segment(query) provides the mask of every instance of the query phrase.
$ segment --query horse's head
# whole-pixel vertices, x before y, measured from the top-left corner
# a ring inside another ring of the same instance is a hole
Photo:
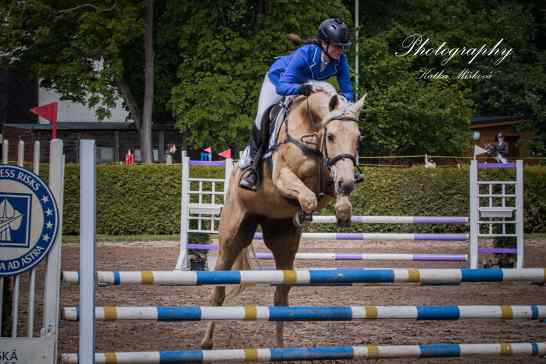
[[[320,130],[321,140],[321,150],[328,166],[330,171],[330,176],[333,181],[336,198],[336,215],[339,226],[350,226],[352,211],[350,196],[354,188],[355,169],[358,164],[358,146],[361,138],[358,124],[360,112],[364,104],[366,94],[355,103],[347,102],[342,96],[320,92],[309,97],[309,103],[314,104],[315,128]]]

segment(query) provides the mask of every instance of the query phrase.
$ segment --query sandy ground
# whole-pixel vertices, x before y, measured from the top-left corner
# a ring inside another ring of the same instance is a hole
[[[378,320],[354,322],[290,322],[285,324],[285,346],[294,347],[333,345],[448,343],[481,343],[530,341],[546,341],[546,323],[534,321],[494,321],[480,320],[446,321]],[[427,305],[546,304],[546,287],[526,284],[468,284],[459,286],[427,287],[408,284],[342,287],[295,287],[290,294],[290,305],[332,306],[337,305]],[[122,322],[99,322],[97,326],[97,351],[148,351],[197,349],[206,326],[206,322],[162,322],[126,321]],[[98,287],[96,302],[98,306],[144,306],[207,305],[210,287],[136,286],[119,287]],[[102,244],[97,248],[97,270],[170,270],[174,268],[178,250],[175,242],[126,243]],[[300,251],[328,251],[335,247],[337,252],[364,252],[467,253],[464,243],[442,242],[378,242],[367,244],[364,249],[361,242],[332,242],[304,242]],[[256,322],[224,321],[216,325],[215,348],[274,347],[275,322]],[[452,268],[463,267],[462,263],[434,262],[357,262],[299,261],[296,267],[364,267],[421,267]],[[227,305],[243,305],[247,304],[272,305],[274,287],[259,286],[247,290]],[[74,322],[63,322],[60,331],[59,353],[78,351],[78,324]],[[528,241],[526,245],[525,267],[546,267],[546,241]],[[475,358],[449,359],[449,363],[545,363],[546,359],[532,358]],[[63,248],[63,270],[79,270],[79,247],[67,246]],[[78,287],[62,287],[62,306],[74,306],[78,304]],[[413,360],[381,360],[390,363],[411,363]],[[438,359],[419,359],[414,362],[435,363]],[[270,266],[272,262],[261,260],[261,266]],[[256,251],[265,251],[262,245],[256,244]]]

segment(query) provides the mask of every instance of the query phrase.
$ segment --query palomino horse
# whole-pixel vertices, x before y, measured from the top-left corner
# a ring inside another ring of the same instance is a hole
[[[358,125],[359,115],[364,103],[365,96],[353,105],[338,95],[329,83],[314,83],[322,89],[308,97],[299,96],[293,102],[286,121],[279,129],[277,145],[272,156],[272,163],[262,163],[262,182],[255,193],[238,187],[241,171],[238,167],[234,169],[222,212],[219,228],[219,253],[215,268],[217,271],[230,270],[234,265],[238,269],[249,269],[247,250],[259,224],[262,228],[265,245],[272,251],[277,270],[292,270],[302,231],[301,225],[295,224],[293,219],[300,208],[308,215],[326,206],[331,198],[337,199],[335,207],[338,225],[348,226],[351,220],[352,206],[349,198],[354,188],[354,175],[360,134]],[[289,285],[276,286],[274,300],[275,305],[288,305]],[[214,287],[209,304],[216,306],[222,305],[225,298],[225,286]],[[201,344],[202,348],[212,348],[214,322],[210,322]],[[283,346],[283,323],[278,321],[276,330],[277,346]]]

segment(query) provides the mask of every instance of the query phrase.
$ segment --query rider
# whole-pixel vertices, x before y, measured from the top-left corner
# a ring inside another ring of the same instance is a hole
[[[495,144],[491,145],[487,145],[486,149],[487,149],[489,153],[495,157],[499,163],[506,163],[509,149],[507,144],[504,140],[503,134],[499,131],[495,137]]]
[[[354,102],[354,94],[350,79],[348,62],[344,50],[350,46],[350,31],[344,22],[336,18],[329,18],[320,24],[318,32],[318,38],[314,38],[288,55],[278,57],[266,74],[260,93],[257,114],[252,129],[252,135],[251,140],[243,155],[242,159],[246,160],[246,165],[241,166],[244,171],[239,186],[246,189],[255,190],[258,179],[258,166],[262,141],[260,129],[263,115],[270,106],[280,101],[283,96],[294,95],[303,95],[308,96],[315,91],[309,81],[314,80],[321,81],[336,75],[341,90],[340,94],[350,102]],[[355,182],[360,182],[364,179],[359,173],[355,171]]]

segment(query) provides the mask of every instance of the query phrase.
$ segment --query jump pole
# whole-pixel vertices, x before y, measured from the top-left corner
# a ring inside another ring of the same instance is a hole
[[[273,321],[352,321],[378,319],[440,320],[462,320],[466,319],[497,320],[541,320],[546,318],[546,305],[484,305],[458,306],[454,305],[434,306],[425,305],[413,306],[336,306],[330,307],[316,306],[264,306],[248,305],[239,307],[195,306],[157,307],[96,307],[96,319],[103,321],[138,320],[163,321],[195,321],[218,320]],[[81,310],[77,307],[67,307],[62,310],[63,320],[78,321],[81,315]]]
[[[332,360],[398,358],[446,358],[476,356],[484,357],[501,356],[522,356],[539,357],[546,354],[546,342],[525,342],[523,343],[491,343],[469,344],[451,344],[447,343],[435,344],[405,345],[383,345],[339,346],[296,348],[259,348],[208,350],[195,350],[152,352],[127,352],[99,353],[95,356],[97,364],[106,364],[115,363],[122,364],[138,362],[142,364],[181,363],[243,362],[297,361],[302,360]],[[63,364],[78,364],[78,354],[63,354]]]

